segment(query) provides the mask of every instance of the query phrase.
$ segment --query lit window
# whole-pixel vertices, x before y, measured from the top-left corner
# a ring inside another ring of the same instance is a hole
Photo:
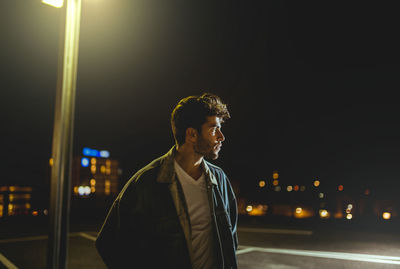
[[[82,167],[88,167],[89,165],[89,159],[85,157],[81,159],[81,163]]]
[[[106,168],[103,164],[100,168],[101,173],[105,174],[104,173],[106,172]]]
[[[94,174],[96,173],[96,165],[91,165],[91,173]]]
[[[95,159],[97,158],[91,158],[91,163],[92,165],[96,165],[97,160]]]
[[[111,184],[110,180],[105,180],[105,193],[106,195],[110,195],[110,188]]]

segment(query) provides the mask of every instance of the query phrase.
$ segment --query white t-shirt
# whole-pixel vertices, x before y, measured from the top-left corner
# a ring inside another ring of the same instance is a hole
[[[210,207],[208,199],[207,190],[204,172],[199,179],[195,180],[182,169],[176,161],[174,165],[177,176],[182,186],[188,209],[191,223],[192,233],[193,263],[193,269],[207,269],[216,268],[215,263],[215,259],[213,249],[213,234]]]

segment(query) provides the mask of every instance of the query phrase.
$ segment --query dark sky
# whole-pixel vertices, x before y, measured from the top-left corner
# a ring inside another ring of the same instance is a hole
[[[395,94],[400,85],[400,65],[398,33],[399,17],[394,6],[377,1],[373,3],[274,1],[205,1],[83,0],[75,118],[74,152],[78,155],[84,146],[109,150],[112,158],[118,159],[124,172],[123,181],[154,158],[166,152],[173,145],[168,116],[180,98],[206,91],[217,93],[228,103],[233,118],[224,126],[226,140],[220,159],[215,162],[224,168],[230,178],[245,186],[254,186],[259,179],[270,179],[273,170],[279,170],[282,180],[289,182],[309,182],[315,177],[331,185],[340,183],[353,188],[371,186],[394,192],[400,185],[399,102]],[[59,28],[61,11],[32,0],[2,0],[0,4],[1,114],[2,184],[43,184],[51,146],[57,67]]]

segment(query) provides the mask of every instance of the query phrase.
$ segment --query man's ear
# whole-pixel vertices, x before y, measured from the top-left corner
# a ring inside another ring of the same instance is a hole
[[[198,137],[198,133],[196,129],[194,128],[190,127],[186,129],[186,141],[194,143],[196,142]]]

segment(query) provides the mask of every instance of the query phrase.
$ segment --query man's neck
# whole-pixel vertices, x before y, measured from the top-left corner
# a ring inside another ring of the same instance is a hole
[[[201,176],[203,171],[201,165],[203,160],[203,156],[201,156],[194,152],[194,150],[190,148],[190,147],[186,145],[181,145],[183,146],[177,146],[176,149],[175,159],[181,168],[189,175],[194,179],[197,180]]]

